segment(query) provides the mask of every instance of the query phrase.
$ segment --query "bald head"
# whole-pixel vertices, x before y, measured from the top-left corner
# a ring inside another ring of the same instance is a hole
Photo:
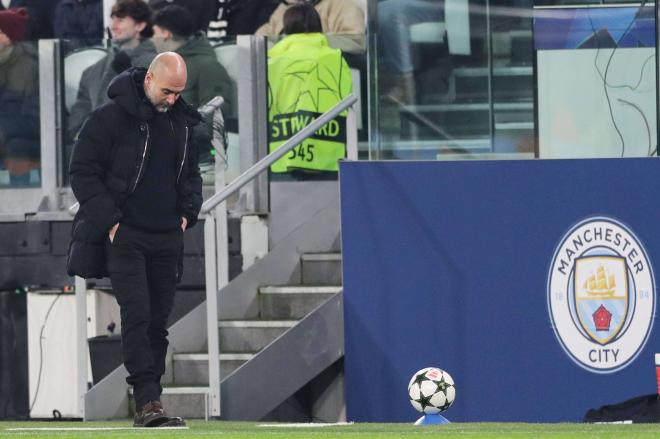
[[[145,77],[144,84],[145,93],[158,112],[167,112],[174,104],[179,97],[181,93],[185,88],[187,79],[187,70],[186,65],[183,59],[179,54],[172,52],[165,52],[158,55],[152,62]]]
[[[178,54],[174,52],[163,52],[156,56],[150,65],[148,71],[155,75],[158,74],[168,74],[178,76],[182,78],[184,83],[185,83],[187,75],[187,70],[186,65],[182,57]]]

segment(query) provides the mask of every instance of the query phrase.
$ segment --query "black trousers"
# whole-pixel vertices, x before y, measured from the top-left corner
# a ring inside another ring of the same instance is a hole
[[[160,380],[165,371],[165,359],[168,345],[167,336],[167,323],[173,304],[176,285],[178,259],[183,243],[183,232],[180,228],[172,232],[160,233],[147,232],[120,223],[112,243],[108,242],[107,249],[108,269],[114,293],[120,308],[123,361],[129,373],[127,383],[133,386],[137,411],[149,401],[160,400],[161,389]]]

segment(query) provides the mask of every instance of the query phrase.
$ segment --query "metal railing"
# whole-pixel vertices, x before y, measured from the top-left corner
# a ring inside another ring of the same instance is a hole
[[[204,244],[207,320],[207,333],[209,380],[208,406],[210,410],[210,415],[216,417],[220,416],[220,385],[221,381],[220,368],[220,353],[218,327],[218,292],[228,284],[227,241],[226,234],[227,222],[226,205],[225,201],[233,194],[252,180],[295,147],[320,129],[327,123],[355,104],[359,99],[353,95],[349,95],[330,110],[320,116],[290,139],[283,145],[253,165],[224,188],[203,203],[200,213],[204,215]],[[349,152],[348,157],[353,158],[353,154]],[[349,119],[353,116],[349,112]]]
[[[231,182],[226,188],[215,194],[202,204],[200,213],[205,214],[209,213],[215,206],[224,201],[230,196],[279,159],[330,121],[357,102],[358,98],[351,94],[340,102],[330,110],[320,116],[302,130],[297,133],[292,137],[283,145],[276,150],[253,165],[242,174]]]

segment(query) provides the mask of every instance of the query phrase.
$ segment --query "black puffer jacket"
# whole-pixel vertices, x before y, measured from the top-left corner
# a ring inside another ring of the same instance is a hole
[[[70,179],[73,192],[81,207],[74,220],[67,264],[67,273],[87,278],[107,276],[104,249],[109,229],[121,219],[123,204],[139,184],[150,157],[150,123],[155,111],[144,94],[143,83],[146,70],[142,68],[131,68],[116,77],[109,86],[108,94],[112,100],[92,112],[83,127],[73,151],[70,166]],[[176,134],[180,133],[177,138],[177,162],[179,166],[177,181],[177,210],[188,219],[188,228],[195,225],[202,202],[201,186],[202,182],[198,166],[197,152],[191,139],[193,127],[201,121],[200,114],[180,98],[170,111]]]

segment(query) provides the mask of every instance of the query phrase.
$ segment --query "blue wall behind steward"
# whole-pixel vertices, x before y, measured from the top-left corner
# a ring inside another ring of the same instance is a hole
[[[558,160],[466,162],[343,162],[340,167],[346,349],[345,361],[348,420],[412,422],[419,416],[408,401],[407,384],[414,371],[432,365],[449,371],[456,383],[456,402],[444,416],[453,421],[516,421],[539,422],[581,421],[587,409],[656,391],[653,354],[660,351],[656,319],[651,309],[648,330],[628,364],[620,370],[601,374],[580,366],[565,350],[555,333],[549,311],[547,287],[553,257],[566,233],[586,218],[603,216],[621,222],[641,243],[653,267],[660,267],[660,235],[656,227],[660,211],[657,193],[660,161],[652,159],[602,159],[594,160]],[[653,302],[656,291],[650,291],[651,301],[643,302],[641,294],[631,314]],[[622,334],[624,338],[644,328],[644,322],[629,326]]]

